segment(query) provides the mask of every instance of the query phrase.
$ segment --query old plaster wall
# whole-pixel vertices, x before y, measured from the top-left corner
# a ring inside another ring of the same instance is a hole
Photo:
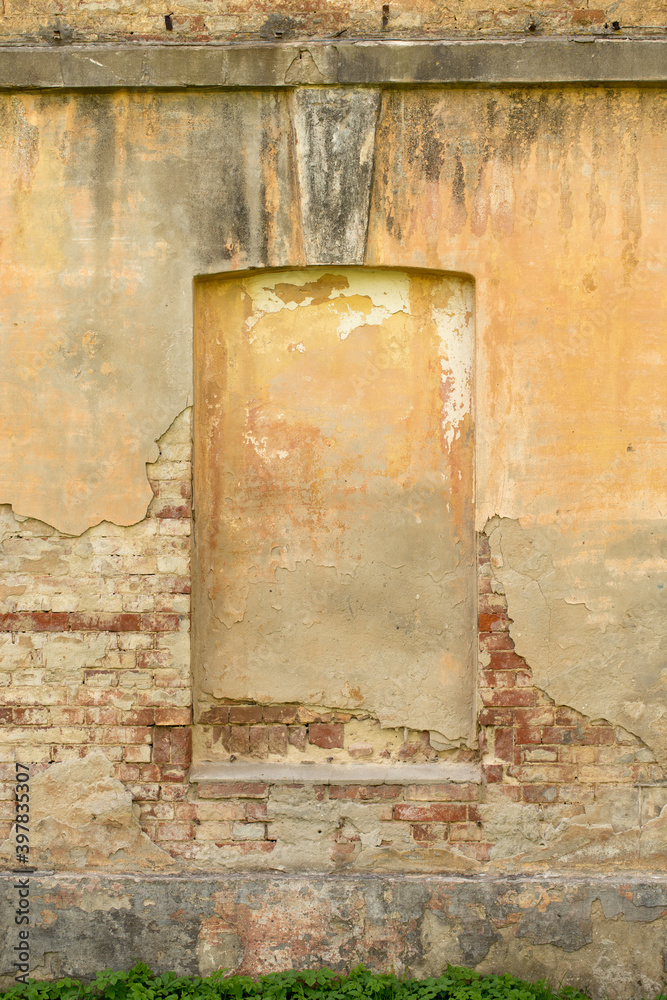
[[[478,374],[477,517],[480,529],[495,515],[503,519],[492,526],[500,590],[507,589],[511,634],[542,689],[581,712],[625,724],[664,758],[664,537],[665,346],[663,304],[667,289],[659,225],[666,180],[659,167],[644,175],[644,165],[656,155],[664,112],[663,95],[637,91],[587,91],[571,89],[555,93],[399,93],[386,96],[377,141],[377,172],[369,239],[369,262],[392,257],[403,263],[444,266],[473,272],[477,285]]]
[[[665,338],[664,316],[665,92],[629,87],[313,88],[277,91],[3,94],[1,211],[4,351],[2,414],[3,587],[0,752],[3,857],[11,857],[14,759],[31,763],[36,799],[48,811],[49,790],[91,785],[84,809],[55,808],[34,828],[41,861],[62,870],[174,868],[181,872],[226,870],[373,872],[373,891],[343,914],[353,929],[332,953],[317,944],[283,953],[284,962],[353,961],[358,926],[368,918],[367,958],[379,947],[419,972],[459,959],[489,969],[510,961],[530,975],[554,965],[581,978],[597,959],[615,972],[603,987],[624,996],[659,988],[664,900],[656,888],[667,869],[664,654]],[[415,719],[414,728],[382,729],[376,712],[298,700],[267,705],[211,693],[192,727],[189,637],[189,568],[193,278],[237,271],[309,265],[423,268],[475,278],[476,485],[479,591],[478,746],[439,749],[430,743],[431,720]],[[66,936],[81,925],[89,902],[131,934],[143,927],[146,957],[161,955],[164,926],[200,969],[241,964],[257,927],[229,888],[212,886],[200,929],[187,894],[162,922],[137,918],[152,906],[144,882],[136,895],[106,885],[96,903],[66,891],[56,878],[47,884],[43,924]],[[348,762],[454,768],[452,780],[353,781],[225,780],[192,774],[192,741],[199,759],[250,766],[310,760],[333,767]],[[476,879],[427,907],[397,892],[395,937],[376,889],[407,870],[423,874],[419,894],[434,872],[461,872]],[[625,881],[612,896],[550,886],[549,871],[585,874],[620,869]],[[334,874],[321,894],[323,928],[340,909]],[[268,908],[284,906],[278,875],[258,888]],[[104,856],[104,841],[115,828],[123,847]],[[177,900],[183,884],[174,874],[163,898]],[[507,871],[520,876],[520,888],[500,886]],[[636,955],[650,936],[650,967]],[[399,949],[419,940],[413,959]]]
[[[5,337],[1,443],[2,498],[19,512],[75,534],[105,519],[126,525],[142,519],[151,498],[144,465],[156,457],[155,442],[192,398],[192,279],[197,273],[263,262],[268,257],[302,260],[298,221],[288,209],[294,200],[293,153],[286,95],[272,93],[228,96],[144,95],[121,93],[77,98],[71,95],[3,97],[0,114],[2,255],[3,294],[0,312]]]
[[[442,744],[474,741],[475,546],[472,501],[474,446],[472,403],[474,344],[472,283],[467,279],[385,270],[320,268],[200,282],[195,293],[195,508],[197,512],[193,665],[202,695],[264,703],[291,702],[370,710],[384,726],[428,730]]]
[[[512,632],[542,688],[588,716],[618,722],[640,736],[664,759],[663,566],[665,361],[662,217],[666,183],[662,147],[666,101],[661,90],[593,88],[343,91],[314,87],[288,92],[169,94],[25,95],[3,97],[3,255],[5,344],[1,497],[17,510],[74,534],[104,518],[124,525],[142,518],[149,496],[143,464],[155,455],[155,439],[190,400],[192,277],[236,268],[327,261],[426,267],[475,275],[477,291],[477,527],[493,518],[499,586],[507,588]],[[552,617],[549,631],[534,629],[536,614]],[[616,679],[599,695],[599,672]],[[323,198],[334,226],[323,226]],[[524,596],[540,584],[538,604]],[[347,143],[331,142],[345,128]]]

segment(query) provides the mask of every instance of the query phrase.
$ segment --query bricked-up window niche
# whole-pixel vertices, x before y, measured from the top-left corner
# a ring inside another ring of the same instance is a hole
[[[389,269],[320,267],[199,279],[195,284],[195,394],[194,437],[195,559],[193,585],[193,660],[196,721],[221,724],[195,742],[198,760],[225,760],[256,756],[301,759],[312,746],[329,755],[364,743],[364,725],[423,732],[440,750],[470,740],[472,732],[475,641],[475,571],[473,505],[474,430],[473,423],[474,291],[472,281],[462,276]],[[248,728],[230,744],[229,722],[237,721]],[[310,725],[314,736],[309,745],[298,725]]]

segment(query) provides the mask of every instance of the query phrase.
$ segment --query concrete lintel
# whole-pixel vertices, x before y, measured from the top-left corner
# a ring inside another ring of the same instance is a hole
[[[333,764],[302,764],[221,762],[217,763],[202,763],[193,767],[190,776],[190,781],[195,783],[207,781],[226,782],[264,782],[272,784],[299,783],[338,784],[424,784],[448,782],[463,783],[481,783],[481,770],[478,765],[469,763],[443,763],[419,765]]]
[[[127,45],[6,46],[0,49],[0,89],[97,89],[278,88],[305,85],[375,86],[388,85],[488,85],[590,83],[619,84],[656,84],[667,80],[667,38],[607,38],[588,36],[575,38],[545,38],[521,40],[308,42],[223,45]]]

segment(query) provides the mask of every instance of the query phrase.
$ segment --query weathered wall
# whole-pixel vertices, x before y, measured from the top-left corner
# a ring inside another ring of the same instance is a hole
[[[103,0],[6,0],[0,19],[0,40],[12,43],[29,41],[54,44],[123,39],[136,42],[157,41],[233,41],[341,37],[421,37],[431,35],[512,35],[534,33],[600,33],[619,34],[656,32],[665,21],[664,5],[658,0],[625,0],[603,3],[586,0],[550,0],[537,6],[523,1],[496,8],[482,0],[392,0],[387,6],[368,0],[316,0],[307,4],[289,0],[252,4],[242,0],[232,4],[219,2],[180,2],[166,6],[151,2],[140,5]],[[170,28],[164,20],[167,14],[172,15]]]
[[[549,892],[543,872],[623,871],[639,893],[642,874],[664,873],[667,738],[664,683],[666,346],[663,218],[666,192],[664,90],[632,87],[312,88],[259,91],[22,93],[2,94],[0,188],[3,372],[0,499],[4,504],[0,693],[3,860],[11,863],[14,759],[33,764],[35,858],[59,870],[298,870],[396,872],[461,872],[496,890],[508,871],[520,876],[532,922]],[[216,688],[200,705],[193,725],[189,596],[193,278],[258,267],[299,267],[324,264],[426,269],[475,279],[476,495],[479,584],[478,745],[450,749],[437,739],[448,728],[410,715],[405,730],[373,706],[359,709],[307,693]],[[529,975],[550,963],[579,971],[617,940],[626,972],[608,986],[629,997],[639,985],[625,921],[638,915],[623,903],[586,897],[583,916],[565,890],[543,925],[519,935],[517,914],[455,892],[443,929],[435,916],[423,917],[430,957],[409,967],[432,970],[447,959],[510,961]],[[235,904],[226,898],[199,951],[203,969],[219,954],[240,963],[245,938],[224,922]],[[426,767],[437,778],[377,778],[353,781],[342,767]],[[658,930],[643,989],[650,992],[660,977]],[[579,913],[576,933],[559,935],[561,905]],[[482,924],[451,934],[470,902]],[[640,915],[653,928],[665,910],[661,898]],[[257,780],[228,778],[236,763]],[[308,781],[305,760],[325,769]],[[471,948],[470,940],[492,942],[496,951]],[[353,952],[342,946],[332,959],[345,963]],[[402,896],[398,911],[408,923],[410,906]],[[328,899],[323,924],[338,906]]]
[[[127,524],[142,517],[148,497],[143,463],[154,455],[154,440],[190,399],[192,275],[258,264],[352,258],[376,265],[423,266],[475,275],[477,295],[477,518],[480,529],[494,516],[518,520],[539,565],[576,563],[576,584],[560,578],[565,570],[544,574],[545,608],[558,603],[558,634],[544,643],[525,626],[518,600],[509,608],[516,636],[547,692],[553,676],[552,650],[568,645],[567,678],[553,693],[586,714],[621,723],[663,753],[662,622],[661,545],[665,470],[659,443],[664,440],[665,348],[662,238],[664,94],[657,90],[603,89],[385,91],[376,125],[373,90],[345,99],[344,115],[331,90],[311,88],[296,100],[283,93],[61,95],[5,97],[4,276],[11,293],[3,298],[6,388],[3,398],[2,498],[24,514],[74,533],[104,518]],[[343,120],[351,138],[346,187],[319,184],[323,162],[333,179],[335,158],[326,154],[329,136]],[[355,190],[353,224],[347,232],[323,225],[322,204],[338,219],[347,189]],[[622,678],[596,706],[599,670]],[[639,583],[618,572],[620,557],[632,550]],[[628,656],[637,657],[643,671],[624,670]],[[597,607],[586,594],[597,587]],[[303,113],[315,101],[318,115]]]
[[[143,880],[132,877],[39,877],[31,880],[36,919],[32,934],[33,965],[37,976],[54,979],[67,975],[90,976],[101,968],[126,968],[133,959],[149,960],[156,969],[198,976],[222,967],[252,974],[275,971],[287,967],[348,969],[361,962],[374,969],[421,976],[441,974],[448,962],[476,967],[482,972],[522,974],[581,989],[596,1000],[654,996],[664,988],[667,890],[664,880],[638,880],[632,885],[617,879],[548,877],[520,882],[504,879],[475,881],[439,876],[335,877],[300,876],[278,877],[226,875],[223,880],[209,875]],[[12,955],[10,938],[0,939],[0,973],[11,968]],[[13,904],[12,879],[0,876],[0,896],[3,908]],[[11,980],[0,978],[0,987]]]

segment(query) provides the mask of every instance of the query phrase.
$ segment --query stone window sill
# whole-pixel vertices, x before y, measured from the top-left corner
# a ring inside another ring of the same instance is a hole
[[[264,782],[270,784],[310,783],[315,784],[357,784],[362,785],[395,784],[399,785],[443,783],[481,783],[481,767],[475,763],[396,764],[336,764],[253,762],[236,762],[198,763],[193,766],[190,775],[190,783],[209,782]]]

